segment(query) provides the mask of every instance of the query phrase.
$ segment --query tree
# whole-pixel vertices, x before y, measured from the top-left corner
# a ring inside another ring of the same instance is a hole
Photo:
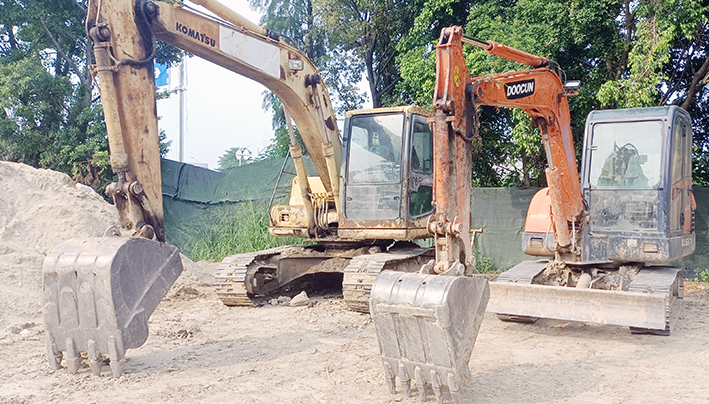
[[[317,23],[318,19],[314,11],[314,6],[311,0],[249,0],[250,7],[263,13],[259,23],[282,36],[291,45],[301,50],[318,66],[326,52],[324,36],[320,27]],[[282,104],[276,95],[270,91],[264,91],[262,106],[265,111],[271,110],[273,114],[272,121],[272,126],[274,130],[274,136],[267,147],[257,158],[262,159],[287,157],[290,140],[287,130],[285,116]]]
[[[112,174],[109,168],[108,148],[102,110],[88,66],[93,63],[92,44],[87,40],[84,28],[87,0],[35,0],[28,2],[10,0],[0,3],[0,158],[65,172],[80,181],[100,190],[111,180]],[[159,44],[157,56],[161,62],[175,63],[179,58],[180,51],[164,44]]]
[[[709,97],[707,93],[707,28],[708,4],[699,0],[682,1],[670,0],[636,1],[632,0],[602,0],[591,2],[576,0],[522,0],[482,1],[427,0],[418,16],[408,38],[399,44],[399,62],[403,81],[398,88],[406,98],[419,105],[429,105],[433,88],[435,57],[433,49],[440,28],[450,25],[463,25],[467,36],[498,41],[528,52],[548,57],[559,64],[563,78],[580,79],[583,84],[578,96],[570,99],[572,125],[578,156],[586,116],[592,109],[657,105],[675,103],[689,110],[695,120],[695,138],[701,142],[706,138],[707,116]],[[522,116],[510,111],[492,111],[481,107],[481,128],[477,159],[491,170],[487,183],[544,185],[542,169],[546,164],[538,133]],[[472,77],[527,67],[490,55],[476,48],[465,46],[466,61]],[[698,147],[695,140],[696,158],[709,151],[709,142]],[[709,158],[702,166],[709,174]],[[469,12],[461,13],[467,7]]]
[[[272,122],[272,126],[274,130],[274,136],[268,146],[261,153],[257,158],[261,160],[273,158],[284,158],[289,154],[290,136],[286,124],[286,119],[283,107],[281,101],[271,91],[265,91],[264,94],[263,106],[264,110],[271,109],[273,114]],[[307,150],[297,129],[298,128],[294,128],[294,133],[296,138],[296,142],[301,146],[303,153],[307,155]]]
[[[396,62],[400,71],[401,79],[397,84],[395,92],[397,96],[405,105],[417,105],[425,107],[430,107],[432,100],[435,82],[435,57],[434,46],[437,42],[442,28],[449,26],[464,24],[471,6],[471,0],[427,0],[417,7],[421,10],[415,17],[413,23],[406,35],[396,44],[397,51]]]
[[[406,1],[390,0],[326,0],[321,2],[321,7],[328,31],[330,49],[335,51],[340,58],[345,58],[350,68],[355,69],[364,68],[368,82],[373,108],[389,105],[398,105],[402,103],[395,91],[397,85],[401,78],[396,60],[398,54],[397,45],[409,31],[419,10],[421,1],[415,0]],[[349,78],[357,78],[355,74]]]
[[[325,43],[322,29],[318,25],[317,17],[314,11],[314,6],[311,0],[249,0],[250,7],[263,13],[259,24],[266,25],[271,30],[283,36],[294,46],[302,50],[309,58],[315,62],[326,53]]]

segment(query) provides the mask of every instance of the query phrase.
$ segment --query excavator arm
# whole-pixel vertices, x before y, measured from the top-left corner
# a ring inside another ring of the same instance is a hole
[[[434,138],[439,142],[433,144],[436,152],[442,151],[440,159],[436,160],[436,169],[442,174],[436,176],[436,201],[438,214],[445,212],[448,218],[458,215],[458,222],[462,225],[470,222],[470,202],[469,176],[471,165],[468,160],[470,153],[469,141],[475,133],[476,116],[474,105],[481,105],[521,109],[529,114],[536,126],[540,128],[548,163],[546,174],[549,185],[555,238],[559,247],[570,249],[579,233],[583,211],[583,203],[572,135],[567,94],[563,84],[547,59],[514,49],[492,41],[485,43],[464,37],[462,28],[458,27],[443,28],[439,43],[436,47],[437,55],[436,88],[434,94]],[[497,74],[474,78],[469,77],[462,51],[462,42],[477,46],[492,54],[532,66],[534,69]],[[448,155],[454,156],[458,164],[450,165]],[[455,207],[450,207],[450,198],[457,198]],[[454,189],[447,181],[451,181],[457,185]],[[457,133],[454,141],[452,133]]]
[[[159,226],[159,240],[164,241],[158,147],[152,63],[155,49],[154,40],[158,39],[262,84],[278,96],[289,116],[293,117],[326,192],[337,206],[339,199],[339,174],[342,146],[328,92],[319,73],[309,58],[299,50],[287,44],[274,32],[257,26],[214,0],[200,0],[196,2],[214,13],[217,17],[207,15],[182,3],[151,2],[142,0],[125,0],[108,2],[90,1],[86,32],[95,43],[97,62],[94,69],[98,75],[106,118],[114,172],[126,173],[127,181],[138,181],[145,190],[150,209],[144,209],[145,222]],[[298,157],[303,154],[292,140],[293,153],[308,215],[309,228],[313,230],[312,208],[308,203],[310,193],[304,167]],[[142,219],[129,220],[137,215],[121,214],[122,228],[133,228]],[[121,211],[138,211],[134,203]],[[156,216],[153,222],[146,219]]]

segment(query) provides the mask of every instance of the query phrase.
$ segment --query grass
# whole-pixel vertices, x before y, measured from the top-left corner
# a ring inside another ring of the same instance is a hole
[[[484,256],[481,252],[479,247],[476,242],[473,247],[473,251],[476,258],[475,267],[475,273],[486,274],[499,274],[511,268],[514,264],[509,263],[507,268],[500,268],[500,265],[496,261],[489,257]]]
[[[696,270],[693,281],[698,282],[709,283],[709,269]]]
[[[197,261],[202,260],[220,261],[228,255],[251,252],[289,244],[301,244],[305,241],[301,238],[289,237],[274,237],[268,234],[269,221],[266,203],[242,202],[234,204],[224,204],[218,209],[211,209],[209,215],[205,215],[199,226],[193,226],[187,238],[183,240],[180,247],[190,259]]]

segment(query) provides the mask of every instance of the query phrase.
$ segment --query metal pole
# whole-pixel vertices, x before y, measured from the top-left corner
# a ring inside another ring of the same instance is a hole
[[[180,162],[184,162],[184,142],[185,120],[185,93],[184,95],[185,87],[185,57],[184,55],[179,65],[178,75],[179,77],[179,85],[177,89],[179,96],[179,109],[178,130],[179,136],[178,140],[179,160]]]

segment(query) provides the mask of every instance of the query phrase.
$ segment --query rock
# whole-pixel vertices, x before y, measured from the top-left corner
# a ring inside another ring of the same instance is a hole
[[[76,189],[88,193],[95,193],[95,190],[89,186],[80,183],[76,183],[75,186]]]
[[[273,306],[283,306],[287,305],[291,302],[291,298],[287,296],[279,296],[281,297],[271,299],[269,300],[269,304]]]
[[[290,307],[293,307],[306,306],[310,305],[311,301],[305,291],[302,291],[302,292],[294,297],[290,302]]]

